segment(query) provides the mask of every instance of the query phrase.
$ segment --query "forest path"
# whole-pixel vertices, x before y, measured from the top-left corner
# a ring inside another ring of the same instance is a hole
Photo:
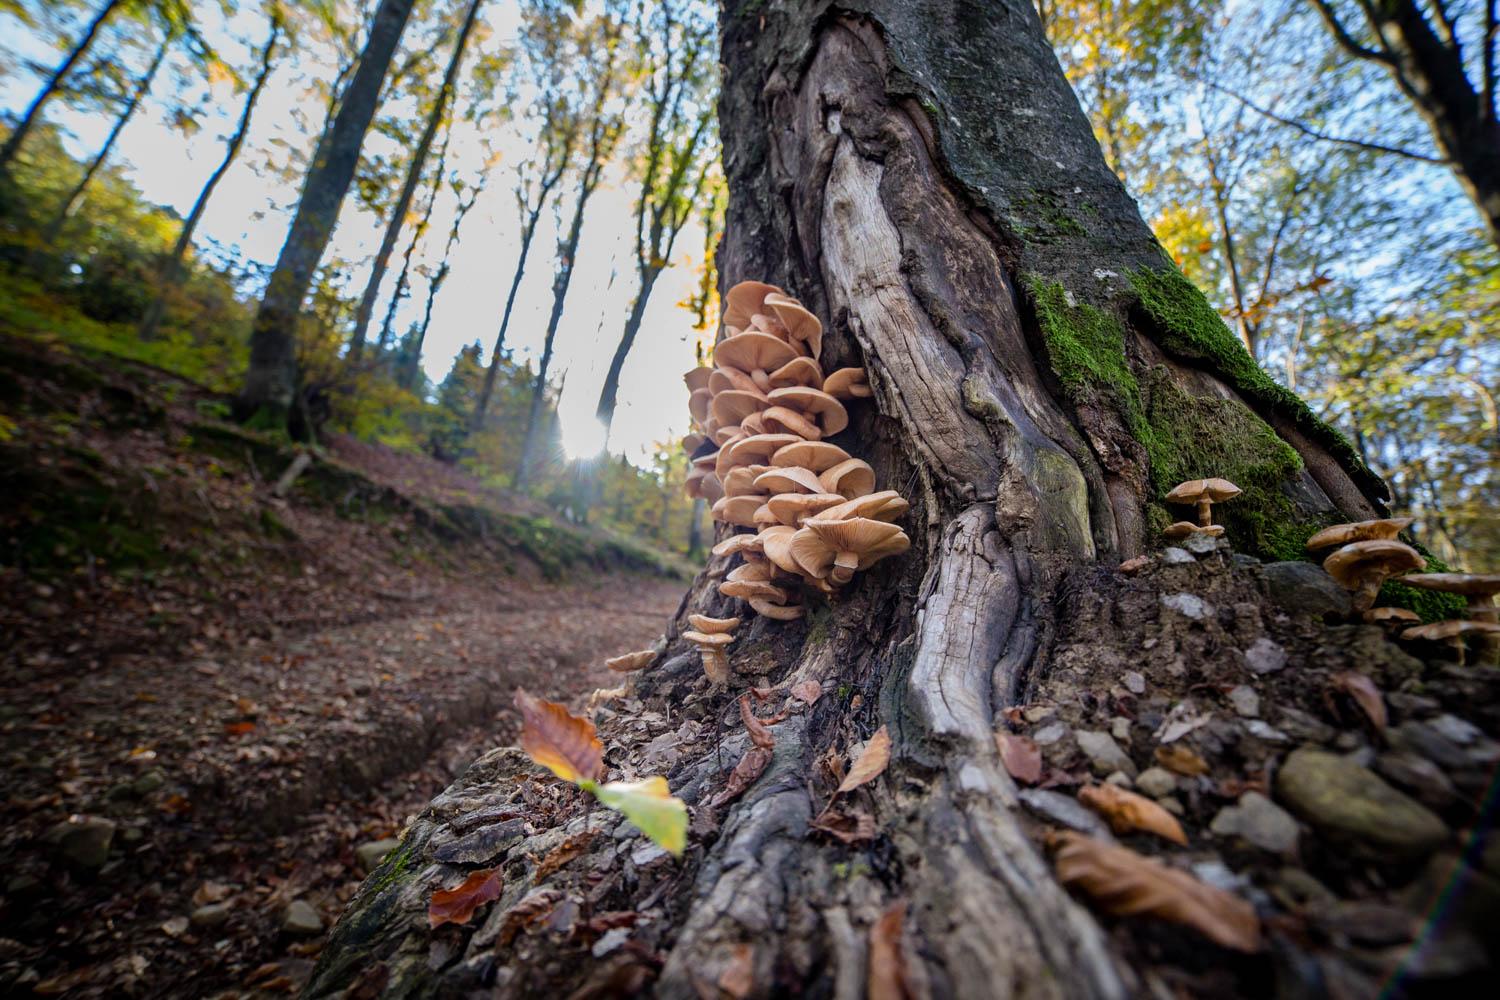
[[[248,643],[236,650],[183,658],[142,652],[113,658],[96,670],[66,674],[45,671],[10,694],[0,736],[8,772],[4,841],[7,929],[0,956],[0,982],[46,995],[202,996],[283,993],[300,989],[323,942],[322,934],[285,927],[292,902],[308,903],[327,930],[364,875],[355,849],[398,834],[404,822],[479,754],[515,740],[519,725],[509,704],[515,686],[566,702],[620,681],[603,667],[603,658],[651,644],[677,606],[683,584],[655,577],[618,574],[558,585],[516,580],[488,586],[449,582],[404,613],[387,606],[366,620]],[[109,831],[108,861],[92,870],[59,859]],[[66,846],[46,842],[66,814],[83,815]]]

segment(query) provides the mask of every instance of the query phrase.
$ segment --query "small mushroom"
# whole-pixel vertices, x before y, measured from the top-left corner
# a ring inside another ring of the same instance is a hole
[[[742,329],[749,326],[752,315],[764,312],[764,300],[768,294],[784,294],[783,290],[776,286],[756,281],[746,280],[734,285],[725,293],[723,319],[725,326]]]
[[[1407,609],[1395,607],[1377,607],[1364,612],[1362,617],[1366,624],[1377,624],[1388,627],[1405,626],[1420,623],[1421,619],[1419,615]]]
[[[896,491],[888,490],[868,494],[849,500],[842,504],[827,509],[820,515],[820,519],[831,520],[842,520],[859,517],[885,521],[893,521],[905,513],[911,505]]]
[[[714,369],[707,367],[699,367],[684,373],[684,381],[690,392],[710,388],[710,380]]]
[[[714,350],[715,361],[717,365],[735,368],[749,375],[757,387],[763,390],[769,386],[769,372],[779,369],[798,356],[797,349],[769,334],[756,331],[748,331],[719,341]]]
[[[746,527],[755,527],[754,517],[756,510],[769,498],[763,495],[748,494],[736,496],[723,496],[710,507],[711,518],[730,524]]]
[[[1383,581],[1399,574],[1424,567],[1424,559],[1415,549],[1398,541],[1386,539],[1374,539],[1350,544],[1336,551],[1324,561],[1324,568],[1338,583],[1352,594],[1352,608],[1358,614],[1370,609]]]
[[[682,450],[691,457],[708,439],[704,434],[694,432],[685,436],[681,442]]]
[[[766,502],[770,512],[780,524],[798,527],[808,518],[816,516],[828,508],[842,503],[846,500],[841,494],[821,493],[786,493],[773,496]]]
[[[688,620],[693,629],[701,633],[710,634],[732,633],[741,624],[741,619],[737,617],[725,618],[716,618],[699,614],[690,614]]]
[[[824,437],[836,434],[848,427],[848,415],[844,405],[831,395],[819,389],[799,386],[771,390],[767,397],[771,405],[785,407],[805,415],[808,419],[816,422]]]
[[[823,492],[840,494],[847,499],[854,499],[872,493],[874,489],[875,477],[872,467],[861,459],[851,458],[822,472],[819,477]]]
[[[1403,640],[1445,641],[1455,654],[1459,665],[1464,665],[1466,658],[1465,636],[1481,635],[1488,644],[1500,637],[1500,624],[1485,621],[1447,620],[1407,629],[1400,634]]]
[[[1495,606],[1495,596],[1500,593],[1500,574],[1473,574],[1449,572],[1412,574],[1403,578],[1402,583],[1425,589],[1463,595],[1467,600],[1466,614],[1470,619],[1489,622],[1500,622],[1500,609]]]
[[[681,633],[683,638],[699,647],[704,671],[713,686],[717,687],[726,684],[729,678],[728,658],[724,647],[733,642],[734,636],[726,632],[708,633],[692,630]]]
[[[821,369],[815,361],[807,357],[798,357],[770,374],[770,385],[772,389],[800,386],[817,389],[823,386],[824,380]]]
[[[1227,501],[1241,494],[1240,488],[1226,480],[1218,478],[1210,478],[1184,482],[1173,488],[1166,496],[1167,502],[1197,506],[1198,525],[1203,528],[1212,524],[1211,508],[1213,503]]]
[[[712,440],[721,448],[747,435],[743,428],[737,425],[717,426],[712,432]]]
[[[722,479],[731,468],[758,464],[771,465],[770,457],[787,445],[800,443],[807,444],[795,436],[788,434],[763,434],[747,436],[721,447],[716,463],[715,470]]]
[[[766,411],[761,411],[756,413],[749,414],[740,421],[740,430],[747,435],[756,435],[768,433],[764,418]]]
[[[754,513],[753,517],[754,527],[759,530],[779,523],[775,514],[771,509],[768,502],[759,506]]]
[[[911,542],[902,530],[891,523],[864,518],[836,521],[814,518],[806,521],[791,541],[792,555],[808,575],[819,578],[827,577],[835,584],[842,585],[850,581],[855,571],[866,568],[883,558],[905,552]]]
[[[764,394],[764,392],[748,374],[736,368],[720,363],[711,371],[706,387],[715,395],[724,391],[739,390]]]
[[[1171,540],[1177,540],[1196,534],[1202,534],[1212,537],[1221,537],[1224,533],[1224,528],[1219,525],[1208,525],[1202,526],[1186,521],[1180,521],[1170,524],[1163,532],[1163,536]]]
[[[818,425],[797,411],[787,407],[773,405],[760,414],[762,425],[767,432],[793,434],[806,440],[819,440],[822,436],[822,431]]]
[[[731,536],[716,544],[712,547],[711,552],[714,556],[729,557],[739,554],[749,557],[761,555],[762,544],[760,538],[755,534],[740,533]]]
[[[798,467],[770,467],[754,478],[755,490],[773,495],[781,493],[817,493],[826,492],[818,475],[807,469]]]
[[[763,297],[763,305],[770,308],[792,339],[805,345],[809,354],[815,359],[820,355],[823,327],[817,317],[796,299],[779,292],[772,292]]]
[[[713,418],[723,426],[739,426],[742,420],[749,415],[763,410],[772,405],[764,394],[736,389],[730,389],[713,396],[709,411]]]
[[[723,479],[725,496],[737,496],[753,494],[761,494],[768,495],[773,491],[756,487],[755,480],[757,475],[754,470],[766,468],[759,466],[742,466],[730,470]]]
[[[693,389],[689,398],[689,407],[690,413],[694,420],[701,424],[706,423],[709,417],[710,406],[713,396],[707,388]]]
[[[723,496],[723,488],[721,482],[715,473],[707,472],[702,478],[700,484],[700,494],[702,498],[711,504]]]
[[[825,441],[790,441],[770,455],[769,464],[775,467],[802,467],[819,474],[840,463],[848,460],[850,456],[841,448]]]
[[[784,572],[799,575],[804,571],[792,555],[790,548],[791,540],[798,528],[792,526],[777,524],[763,529],[756,537],[764,556],[776,567]]]
[[[1394,539],[1413,522],[1413,518],[1392,518],[1371,520],[1335,525],[1321,530],[1311,536],[1305,544],[1306,551],[1312,552],[1335,546],[1340,546],[1360,541]]]
[[[654,649],[633,652],[606,659],[605,666],[612,671],[624,673],[643,669],[650,665],[656,658],[657,654]]]
[[[822,390],[838,399],[846,401],[861,398],[870,398],[874,393],[868,382],[865,368],[850,367],[836,370],[823,381]]]
[[[722,596],[748,599],[757,598],[768,599],[782,604],[787,598],[787,592],[768,581],[752,580],[726,580],[717,587]]]
[[[748,599],[749,606],[763,617],[779,620],[793,620],[801,618],[805,612],[802,604],[779,604],[764,598],[752,597]]]

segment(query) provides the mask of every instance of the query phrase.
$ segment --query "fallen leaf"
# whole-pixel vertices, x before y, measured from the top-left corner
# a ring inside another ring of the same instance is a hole
[[[467,924],[480,906],[499,897],[502,891],[503,884],[498,869],[488,869],[473,872],[456,889],[438,889],[433,892],[429,905],[429,927],[434,928],[447,923]]]
[[[231,735],[244,735],[253,732],[257,724],[253,721],[241,721],[239,722],[229,723],[224,726],[226,734]]]
[[[1042,772],[1042,758],[1040,750],[1036,743],[1027,737],[1002,731],[995,733],[995,741],[1005,768],[1012,778],[1027,784],[1035,784],[1041,780]]]
[[[508,948],[520,932],[546,918],[563,897],[563,893],[555,889],[547,888],[534,889],[504,913],[497,939],[497,947]]]
[[[830,806],[808,823],[810,828],[826,834],[846,844],[852,844],[875,840],[877,829],[874,819],[868,814],[858,810],[848,811]]]
[[[685,803],[671,795],[665,778],[657,776],[635,781],[616,781],[600,785],[593,791],[602,803],[620,811],[648,837],[673,855],[680,856],[685,848],[688,818]]]
[[[837,789],[839,793],[850,791],[867,783],[882,774],[888,765],[891,742],[886,726],[882,725],[870,738]]]
[[[1131,791],[1109,784],[1096,784],[1081,789],[1078,794],[1078,800],[1106,818],[1114,832],[1121,834],[1136,831],[1152,833],[1174,843],[1185,846],[1187,842],[1186,835],[1177,819],[1154,801]]]
[[[731,958],[718,977],[717,986],[722,992],[735,1000],[741,1000],[750,994],[753,987],[753,965],[754,949],[750,944],[742,943],[733,946]]]
[[[1170,744],[1212,721],[1212,712],[1199,710],[1191,700],[1184,700],[1172,708],[1153,734],[1154,738],[1161,744]]]
[[[751,742],[755,747],[769,750],[774,746],[775,740],[774,736],[770,731],[754,714],[751,708],[749,696],[744,694],[739,700],[739,706],[741,715]]]
[[[1205,760],[1188,746],[1176,745],[1178,746],[1160,746],[1155,751],[1155,758],[1164,768],[1184,776],[1196,776],[1208,773],[1209,767]]]
[[[915,995],[908,978],[906,957],[902,942],[906,903],[898,900],[888,908],[871,928],[869,936],[868,979],[867,994],[868,1000],[909,1000]]]
[[[518,687],[514,702],[524,718],[520,746],[534,762],[547,768],[565,781],[597,780],[603,772],[602,746],[591,721],[572,715],[561,705],[535,698]]]
[[[761,775],[772,760],[773,751],[753,746],[748,748],[731,773],[725,787],[714,798],[711,803],[712,808],[718,808],[734,800],[753,784]]]
[[[584,830],[569,837],[547,854],[539,863],[533,877],[535,882],[540,882],[585,852],[596,836],[596,832],[592,830]]]
[[[1059,881],[1088,895],[1103,911],[1116,917],[1149,916],[1190,927],[1224,947],[1245,952],[1259,952],[1261,945],[1260,923],[1251,904],[1236,896],[1205,884],[1182,871],[1168,867],[1123,847],[1107,844],[1074,832],[1063,832],[1048,838],[1056,851],[1054,860]]]
[[[1376,732],[1384,732],[1388,722],[1388,715],[1381,691],[1369,677],[1361,673],[1353,671],[1335,673],[1331,679],[1333,690],[1347,695],[1370,722]]]
[[[815,680],[806,680],[790,687],[790,694],[809,705],[816,703],[822,695],[823,691],[821,683]]]

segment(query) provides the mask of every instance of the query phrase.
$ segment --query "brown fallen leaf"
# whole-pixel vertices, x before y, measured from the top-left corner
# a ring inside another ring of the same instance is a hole
[[[869,938],[868,975],[867,996],[870,1000],[910,1000],[914,995],[908,976],[906,955],[902,940],[906,907],[905,901],[897,901],[888,908],[871,928]]]
[[[733,945],[731,957],[718,978],[717,983],[718,989],[734,1000],[742,1000],[753,990],[753,966],[754,950],[752,945],[745,943]]]
[[[596,830],[584,830],[570,836],[547,854],[538,864],[533,880],[539,883],[585,852],[596,836]]]
[[[523,718],[521,747],[533,761],[547,768],[564,781],[598,780],[603,773],[603,749],[592,722],[570,714],[564,706],[536,698],[518,688],[515,695],[515,703]]]
[[[1094,784],[1078,791],[1078,800],[1106,818],[1114,832],[1121,834],[1136,831],[1152,833],[1174,843],[1185,846],[1187,842],[1185,832],[1176,818],[1154,801],[1131,791],[1109,784]]]
[[[891,741],[886,726],[882,725],[870,738],[837,789],[838,793],[850,791],[873,780],[883,773],[889,762]]]
[[[774,736],[761,720],[755,716],[750,705],[750,699],[748,695],[742,695],[739,701],[740,712],[751,742],[755,747],[768,750],[774,747],[775,740]]]
[[[1378,733],[1384,732],[1388,722],[1388,715],[1381,691],[1369,677],[1361,673],[1353,671],[1334,673],[1331,679],[1332,691],[1347,695],[1355,704]]]
[[[1005,768],[1012,778],[1027,784],[1035,784],[1041,780],[1042,772],[1042,758],[1040,750],[1036,743],[1027,737],[1002,731],[995,733],[995,741]]]
[[[239,721],[225,724],[224,728],[227,735],[245,735],[254,731],[257,724],[253,721]]]
[[[1184,872],[1167,867],[1126,848],[1104,843],[1074,832],[1060,832],[1048,838],[1055,851],[1054,861],[1059,881],[1086,894],[1103,911],[1116,917],[1149,916],[1189,927],[1226,948],[1252,953],[1261,950],[1260,922],[1252,906],[1241,898],[1203,883]]]
[[[497,947],[508,948],[521,931],[544,920],[563,898],[563,892],[550,888],[534,889],[506,911],[503,917],[496,941]]]
[[[718,808],[734,800],[752,785],[766,769],[773,757],[773,751],[757,746],[749,747],[731,772],[725,787],[714,798],[709,805],[713,808]]]
[[[438,889],[433,892],[429,905],[429,927],[434,928],[447,923],[467,924],[480,906],[499,897],[504,887],[498,869],[487,869],[470,873],[463,883],[452,889]]]
[[[830,806],[808,823],[811,829],[827,834],[845,844],[852,844],[871,841],[876,837],[877,829],[874,819],[868,814],[857,810],[847,811],[834,806]]]
[[[790,687],[790,694],[809,705],[816,703],[822,695],[823,691],[821,683],[815,680],[806,680]]]
[[[1166,769],[1183,776],[1195,776],[1208,773],[1209,767],[1205,760],[1189,747],[1181,744],[1173,744],[1159,747],[1155,750],[1155,759]]]

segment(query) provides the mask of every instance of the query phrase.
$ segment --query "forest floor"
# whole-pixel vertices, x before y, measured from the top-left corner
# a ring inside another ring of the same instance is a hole
[[[570,702],[612,682],[603,658],[650,644],[663,630],[684,589],[677,565],[622,540],[556,523],[532,504],[490,492],[450,466],[336,438],[279,497],[275,484],[295,455],[287,445],[222,423],[222,400],[163,372],[0,336],[0,744],[7,779],[0,805],[0,992],[10,995],[202,996],[295,993],[305,982],[330,927],[390,838],[480,753],[515,740],[514,687]]]

